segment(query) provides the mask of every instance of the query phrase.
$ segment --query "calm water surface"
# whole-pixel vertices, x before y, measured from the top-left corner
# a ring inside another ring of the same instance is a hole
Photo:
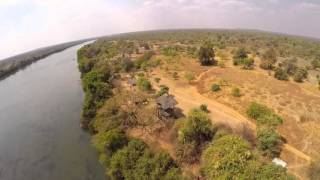
[[[83,100],[83,94],[80,79],[80,74],[77,69],[76,52],[81,46],[80,45],[68,49],[59,53],[54,54],[1,81],[0,82],[0,180],[104,180],[104,171],[98,162],[97,153],[90,143],[90,138],[88,134],[80,129],[79,124],[80,113]]]

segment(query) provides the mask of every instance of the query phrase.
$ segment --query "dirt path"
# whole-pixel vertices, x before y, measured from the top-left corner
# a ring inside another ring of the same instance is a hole
[[[169,87],[171,95],[172,93],[178,102],[178,107],[182,109],[184,114],[188,113],[190,109],[198,107],[202,104],[206,104],[208,107],[210,118],[216,123],[221,123],[226,125],[230,127],[234,130],[236,130],[245,125],[255,132],[256,130],[256,125],[244,116],[238,112],[233,109],[214,100],[206,97],[200,94],[194,86],[184,84],[177,81],[171,79],[162,74],[161,72],[156,70],[152,73],[157,77],[161,78],[160,84],[163,84]],[[302,159],[306,165],[311,161],[311,157],[300,151],[294,147],[288,144],[283,144],[283,152],[289,153],[297,158]],[[295,167],[296,163],[290,163],[291,156],[287,154],[283,156],[283,159],[289,163],[288,170],[291,165]],[[204,72],[199,75],[197,79],[198,80],[208,72]],[[156,86],[156,84],[153,85]]]

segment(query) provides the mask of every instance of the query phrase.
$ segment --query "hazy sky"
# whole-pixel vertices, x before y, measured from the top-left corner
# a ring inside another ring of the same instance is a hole
[[[181,28],[245,28],[266,30],[301,35],[311,36],[320,38],[320,0],[0,0],[0,59],[40,47],[62,42],[95,36],[131,31],[158,29]]]

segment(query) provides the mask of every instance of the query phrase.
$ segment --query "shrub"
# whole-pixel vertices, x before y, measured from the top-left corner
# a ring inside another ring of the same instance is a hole
[[[192,109],[188,114],[186,122],[184,126],[179,131],[179,136],[178,138],[180,143],[184,144],[193,142],[197,145],[199,145],[211,139],[213,135],[213,127],[211,121],[206,113],[198,109]]]
[[[159,83],[161,79],[161,78],[156,77],[154,80],[156,83]]]
[[[199,108],[201,111],[208,113],[209,112],[208,108],[206,104],[201,104]]]
[[[280,135],[274,130],[273,129],[265,128],[261,128],[257,130],[258,147],[262,152],[263,150],[263,154],[273,158],[279,155],[281,151],[281,147],[282,143]]]
[[[126,147],[116,152],[112,157],[110,163],[110,167],[106,169],[108,174],[111,179],[164,179],[177,180],[181,179],[181,172],[176,163],[172,160],[168,154],[162,153],[152,153],[148,148],[146,144],[139,140],[131,140]]]
[[[190,83],[191,81],[195,79],[194,74],[191,72],[186,72],[185,75],[186,80]]]
[[[247,52],[246,52],[245,48],[241,47],[242,48],[238,48],[235,52],[233,58],[234,65],[238,65],[238,61],[242,59],[248,58]]]
[[[320,68],[320,59],[316,59],[312,60],[311,64],[314,69]]]
[[[232,96],[236,97],[240,97],[241,95],[240,89],[237,87],[233,87],[231,92]]]
[[[146,78],[142,77],[138,77],[137,81],[137,85],[140,90],[145,91],[150,91],[151,89],[151,84]]]
[[[275,50],[271,48],[272,49],[269,49],[262,54],[262,57],[260,67],[263,69],[269,70],[273,69],[274,65],[277,61],[277,56]]]
[[[213,84],[211,87],[211,91],[216,92],[220,90],[221,90],[220,85],[216,84]]]
[[[304,79],[307,78],[308,74],[308,71],[306,69],[300,68],[297,70],[296,71],[293,77],[294,81],[299,82],[303,82]]]
[[[100,153],[104,153],[109,157],[110,157],[118,150],[122,148],[127,144],[128,140],[125,134],[121,130],[117,129],[115,129],[102,133],[96,134],[93,138],[93,143]]]
[[[275,69],[275,72],[274,77],[279,80],[288,80],[288,75],[285,70],[279,67]]]
[[[202,156],[202,164],[201,172],[206,179],[239,179],[245,171],[250,161],[254,159],[253,155],[250,151],[249,143],[242,139],[238,137],[231,135],[225,135],[220,138],[215,140],[204,152]]]
[[[157,93],[156,96],[158,96],[158,97],[163,95],[164,94],[168,93],[169,91],[169,87],[168,87],[165,85],[160,85],[160,89]]]
[[[152,57],[154,54],[154,52],[152,51],[148,51],[146,52],[140,57],[135,61],[135,67],[138,69],[142,68],[143,66],[145,67],[147,63]]]
[[[254,102],[252,102],[249,107],[247,111],[247,115],[251,118],[256,120],[258,125],[264,125],[270,127],[275,127],[279,125],[283,122],[282,118],[278,115],[271,109],[264,105]]]

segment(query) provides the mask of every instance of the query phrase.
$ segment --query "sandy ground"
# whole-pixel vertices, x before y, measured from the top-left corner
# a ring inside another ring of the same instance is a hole
[[[160,84],[164,84],[170,88],[170,94],[173,94],[178,102],[177,107],[181,108],[185,115],[190,109],[198,107],[202,104],[207,104],[210,112],[209,114],[214,124],[223,124],[227,126],[232,128],[234,132],[239,132],[240,135],[243,130],[251,129],[253,134],[255,134],[256,126],[255,124],[239,112],[230,107],[211,98],[207,97],[200,93],[196,86],[191,85],[185,82],[179,80],[175,80],[167,73],[158,69],[152,72],[152,78],[158,77],[162,78],[159,84],[154,83],[153,85],[157,86]],[[288,168],[290,172],[294,174],[301,179],[305,179],[305,172],[303,168],[307,167],[311,159],[308,155],[289,144],[284,144],[283,148],[283,152],[280,157],[285,160],[288,164]],[[202,83],[202,79],[211,69],[202,73],[198,74],[195,84]]]

